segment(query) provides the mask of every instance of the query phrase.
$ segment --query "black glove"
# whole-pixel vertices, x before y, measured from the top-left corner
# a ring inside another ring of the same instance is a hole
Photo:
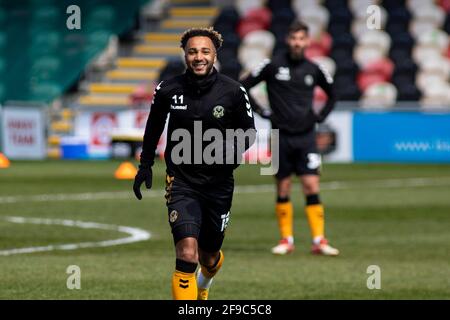
[[[141,164],[135,177],[133,188],[134,193],[138,200],[142,200],[142,195],[140,189],[141,185],[145,180],[145,185],[148,190],[152,187],[152,171],[151,166],[150,166],[146,164]]]

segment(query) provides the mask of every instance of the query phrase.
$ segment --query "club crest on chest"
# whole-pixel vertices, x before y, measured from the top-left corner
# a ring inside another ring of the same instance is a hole
[[[212,112],[214,117],[217,119],[219,119],[223,117],[225,113],[225,110],[223,106],[219,105],[218,105],[214,107]]]

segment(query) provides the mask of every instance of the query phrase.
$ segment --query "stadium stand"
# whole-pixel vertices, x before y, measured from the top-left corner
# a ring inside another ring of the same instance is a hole
[[[204,2],[200,1],[195,3],[179,1],[168,3],[154,1],[153,8],[158,7],[161,15],[157,18],[149,7],[145,10],[157,21],[156,25],[151,27],[151,31],[139,30],[136,38],[129,53],[118,58],[114,61],[113,68],[105,72],[101,78],[101,82],[92,83],[87,86],[87,93],[78,100],[79,104],[85,106],[111,105],[115,99],[117,107],[134,106],[150,101],[155,83],[159,81],[183,72],[184,68],[181,58],[182,53],[179,47],[179,39],[182,32],[188,28],[198,26],[207,26],[211,24],[211,19],[217,15],[218,7],[203,6]]]
[[[446,106],[450,104],[448,94],[450,90],[448,65],[450,48],[448,35],[450,22],[448,1],[417,1],[411,0],[383,1],[329,0],[255,1],[228,1],[219,12],[213,26],[221,32],[226,40],[224,48],[219,54],[219,61],[223,72],[237,79],[240,74],[251,69],[261,61],[285,49],[284,38],[289,25],[296,17],[305,21],[311,26],[313,42],[307,53],[308,57],[322,62],[326,58],[328,68],[333,68],[337,90],[342,101],[354,101],[363,106],[395,106],[398,102],[411,101],[419,102],[424,106]],[[380,20],[380,29],[369,30],[367,24],[368,13],[367,8],[372,5],[378,5]],[[379,91],[386,91],[386,99],[379,99]]]
[[[138,0],[132,0],[125,3],[121,1],[90,1],[82,0],[76,2],[83,14],[83,24],[80,30],[71,30],[66,27],[66,21],[69,16],[66,12],[66,8],[72,3],[68,1],[34,0],[2,1],[0,5],[0,23],[4,26],[0,34],[0,45],[2,49],[0,57],[1,85],[1,101],[12,100],[50,102],[77,83],[84,69],[109,46],[113,35],[120,35],[131,28],[134,24],[134,20],[142,1]],[[109,50],[108,54],[114,53]]]
[[[117,95],[117,105],[131,105],[133,100],[127,99],[139,85],[153,83],[183,70],[178,42],[180,33],[188,27],[213,25],[225,37],[225,45],[219,53],[219,65],[223,72],[236,79],[261,61],[285,49],[284,38],[289,24],[297,17],[310,25],[313,42],[306,55],[321,62],[325,57],[333,63],[336,84],[342,100],[358,101],[367,100],[366,90],[374,84],[392,83],[397,91],[396,101],[420,101],[424,104],[448,104],[445,91],[449,90],[449,66],[450,45],[448,33],[450,27],[449,0],[400,0],[390,1],[368,0],[237,0],[233,1],[181,0],[130,1],[125,5],[123,1],[78,1],[82,11],[87,13],[82,29],[75,31],[60,27],[68,16],[64,12],[70,1],[39,0],[3,1],[0,7],[0,23],[5,26],[0,33],[0,100],[35,100],[49,102],[77,84],[88,65],[106,72],[98,80],[85,86],[87,93],[78,100],[81,105],[108,104],[112,99],[107,95]],[[158,23],[149,30],[136,30],[141,34],[128,55],[118,57],[117,37],[133,28],[138,14],[150,16]],[[380,30],[367,30],[367,8],[371,5],[378,5],[381,21]],[[19,52],[28,52],[21,56]]]
[[[58,103],[52,109],[49,146],[57,145],[57,135],[70,133],[76,110],[86,108],[139,108],[150,102],[157,82],[183,72],[185,68],[179,44],[180,35],[186,28],[212,26],[224,36],[224,45],[218,53],[217,69],[235,79],[258,65],[261,61],[285,50],[285,36],[291,22],[296,18],[307,22],[311,29],[312,44],[306,53],[309,58],[322,65],[333,75],[340,101],[364,108],[384,108],[401,107],[403,102],[411,102],[424,108],[450,108],[450,0],[193,0],[134,0],[124,1],[80,0],[76,2],[83,13],[82,30],[69,30],[66,26],[68,0],[28,0],[10,1],[2,0],[0,6],[0,101],[36,101],[53,104],[65,94],[76,96],[75,103]],[[369,30],[367,25],[368,9],[372,5],[377,5],[380,21],[380,29]],[[316,97],[319,102],[326,97],[318,90]],[[257,91],[260,100],[264,90],[263,84]]]

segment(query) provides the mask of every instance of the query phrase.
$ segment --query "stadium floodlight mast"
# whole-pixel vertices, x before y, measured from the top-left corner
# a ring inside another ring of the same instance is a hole
[[[279,165],[279,154],[278,150],[279,138],[279,134],[278,129],[267,130],[270,131],[271,158],[266,159],[261,156],[244,158],[242,156],[246,149],[246,146],[251,145],[259,154],[258,141],[256,138],[256,129],[250,129],[246,130],[240,129],[225,129],[225,137],[219,129],[212,128],[202,131],[202,121],[194,121],[194,130],[192,134],[186,129],[181,128],[173,130],[170,141],[175,143],[171,153],[171,160],[175,165],[188,164],[203,164],[207,165],[222,164],[230,165],[249,164],[258,164],[258,157],[262,165],[271,165],[268,167],[261,167],[260,172],[261,175],[273,175],[278,171]],[[266,130],[259,130],[261,134],[264,134]]]

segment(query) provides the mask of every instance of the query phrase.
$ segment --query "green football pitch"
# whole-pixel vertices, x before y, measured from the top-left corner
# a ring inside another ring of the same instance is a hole
[[[269,250],[278,241],[278,230],[274,212],[275,197],[272,177],[259,175],[259,166],[240,166],[235,175],[236,185],[231,219],[223,246],[225,262],[211,289],[210,299],[450,299],[450,165],[359,164],[355,165],[326,164],[323,169],[321,197],[326,209],[326,231],[332,245],[340,249],[341,255],[334,258],[310,255],[310,233],[303,210],[304,201],[297,183],[294,189],[296,251],[289,256],[273,256]],[[138,202],[131,191],[132,181],[115,180],[113,174],[120,162],[109,161],[81,162],[46,161],[42,162],[13,162],[9,169],[0,169],[0,299],[172,299],[170,286],[175,257],[163,194],[164,166],[160,162],[154,167],[154,190],[143,192],[144,199]],[[81,289],[68,289],[68,266],[79,266]],[[369,289],[367,285],[375,274],[368,273],[368,267],[379,266],[381,289]],[[130,243],[113,245],[129,239]]]

